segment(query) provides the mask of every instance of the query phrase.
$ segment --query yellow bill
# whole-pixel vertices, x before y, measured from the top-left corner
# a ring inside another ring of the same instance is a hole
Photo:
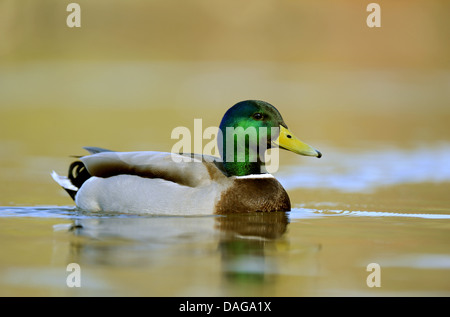
[[[322,155],[321,153],[309,145],[301,141],[292,134],[286,127],[280,126],[280,133],[278,139],[273,142],[281,148],[288,150],[297,154],[308,156],[312,156],[320,158]]]

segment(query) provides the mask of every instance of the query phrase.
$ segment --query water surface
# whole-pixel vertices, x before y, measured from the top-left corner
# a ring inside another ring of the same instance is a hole
[[[291,212],[264,214],[260,213],[220,216],[170,216],[85,213],[72,206],[6,206],[0,208],[0,231],[2,237],[0,279],[2,295],[87,296],[94,295],[133,296],[448,296],[450,292],[449,208],[434,210],[418,206],[410,210],[384,210],[381,205],[374,204],[365,208],[346,199],[347,208],[341,209],[345,202],[330,192],[328,197],[334,197],[337,201],[297,203]],[[68,263],[78,263],[82,271],[81,288],[69,288],[66,284]],[[367,273],[366,268],[369,263],[378,263],[381,268],[381,288],[369,288],[366,283]]]

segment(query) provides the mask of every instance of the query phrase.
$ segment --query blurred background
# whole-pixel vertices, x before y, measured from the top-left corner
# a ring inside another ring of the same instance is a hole
[[[448,17],[450,1],[375,1],[381,6],[381,28],[369,28],[366,24],[368,1],[219,0],[77,1],[81,8],[81,28],[69,28],[66,24],[68,0],[0,0],[0,205],[55,204],[70,204],[70,199],[56,187],[50,176],[51,169],[64,175],[72,155],[85,154],[81,146],[98,146],[122,151],[143,150],[170,151],[175,141],[170,139],[170,132],[177,126],[193,127],[193,118],[203,118],[203,127],[217,126],[227,108],[244,99],[260,99],[271,103],[279,109],[291,130],[300,138],[318,148],[326,155],[333,149],[346,152],[392,148],[407,149],[426,144],[432,149],[424,152],[433,157],[433,145],[448,143],[450,128],[450,24]],[[282,153],[285,164],[303,164],[296,156]],[[325,159],[322,166],[331,166]],[[448,157],[448,146],[443,152]]]

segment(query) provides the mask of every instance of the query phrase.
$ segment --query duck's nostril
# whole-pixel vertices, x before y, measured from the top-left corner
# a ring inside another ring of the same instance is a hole
[[[287,135],[287,138],[292,138],[292,136],[291,135]]]

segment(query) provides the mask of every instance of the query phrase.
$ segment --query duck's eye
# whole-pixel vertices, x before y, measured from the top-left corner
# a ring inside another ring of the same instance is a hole
[[[263,115],[260,113],[255,113],[254,115],[253,113],[253,117],[255,120],[259,120],[263,119]]]

